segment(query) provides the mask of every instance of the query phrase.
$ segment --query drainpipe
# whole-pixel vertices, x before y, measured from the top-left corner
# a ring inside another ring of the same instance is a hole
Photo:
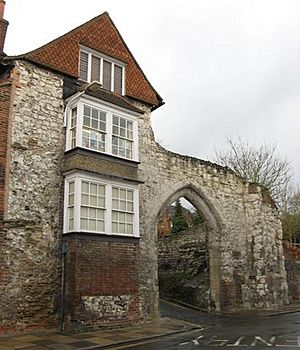
[[[67,244],[64,240],[62,243],[61,262],[62,275],[61,278],[61,290],[62,288],[61,297],[61,303],[60,322],[60,331],[63,331],[64,329],[65,313],[65,285],[66,263]]]

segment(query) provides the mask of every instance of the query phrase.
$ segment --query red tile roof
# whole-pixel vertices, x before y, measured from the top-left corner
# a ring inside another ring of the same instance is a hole
[[[115,26],[108,13],[104,12],[103,14],[93,19],[45,45],[33,51],[26,53],[23,57],[28,60],[74,77],[78,77],[79,55],[79,50],[80,44],[88,47],[117,59],[127,64],[126,67],[126,96],[132,97],[158,107],[162,104],[162,99],[147,79]]]

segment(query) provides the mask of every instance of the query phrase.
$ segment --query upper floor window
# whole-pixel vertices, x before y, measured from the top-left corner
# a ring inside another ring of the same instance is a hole
[[[66,150],[78,147],[89,149],[100,152],[131,160],[138,161],[138,123],[136,113],[132,112],[126,112],[86,98],[82,97],[72,103],[67,111],[67,139]]]
[[[89,82],[96,81],[100,83],[104,89],[115,92],[124,96],[125,92],[125,64],[119,61],[99,53],[83,48],[80,50],[80,54],[79,77],[83,80]]]

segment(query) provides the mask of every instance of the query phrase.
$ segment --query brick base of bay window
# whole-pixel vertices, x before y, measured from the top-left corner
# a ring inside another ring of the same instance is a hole
[[[95,329],[105,327],[125,326],[139,322],[141,317],[140,308],[138,268],[139,264],[139,239],[135,238],[119,237],[85,234],[67,234],[64,238],[65,244],[65,327],[77,330]]]

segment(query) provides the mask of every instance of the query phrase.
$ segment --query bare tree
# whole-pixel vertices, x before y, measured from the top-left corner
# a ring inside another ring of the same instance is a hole
[[[276,153],[276,147],[274,146],[269,147],[268,145],[254,146],[250,145],[248,141],[244,141],[239,136],[236,141],[230,138],[227,139],[227,143],[230,149],[221,152],[215,151],[215,161],[221,165],[229,167],[239,175],[251,182],[257,183],[270,192],[273,198],[280,207],[285,203],[287,194],[290,189],[291,171],[290,166],[288,161],[279,157]]]

